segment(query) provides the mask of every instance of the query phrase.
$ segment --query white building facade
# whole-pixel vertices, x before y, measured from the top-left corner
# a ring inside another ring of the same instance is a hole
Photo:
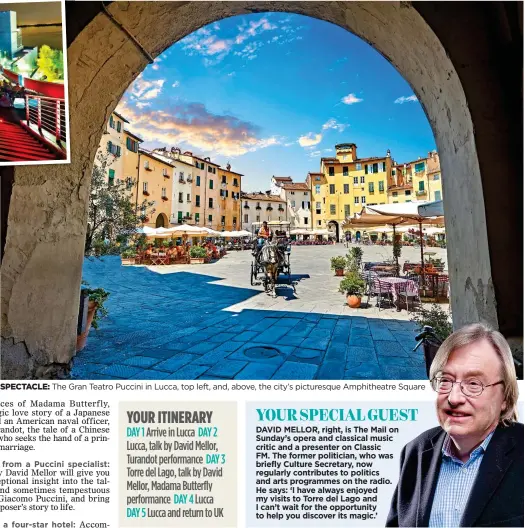
[[[286,202],[277,196],[260,192],[261,193],[241,193],[241,202],[242,229],[254,232],[252,227],[254,222],[273,221],[289,221]]]
[[[307,183],[294,183],[292,179],[288,177],[277,177],[273,176],[271,182],[271,194],[275,196],[279,196],[286,204],[288,215],[288,219],[291,224],[291,229],[312,229],[311,200],[311,191]]]

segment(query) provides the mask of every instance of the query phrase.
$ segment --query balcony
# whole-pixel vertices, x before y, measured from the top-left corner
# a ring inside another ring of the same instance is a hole
[[[268,211],[272,211],[273,209],[273,207],[271,206],[267,206],[266,209]]]
[[[179,176],[179,183],[183,183],[184,185],[185,181],[184,178],[180,178]]]
[[[256,210],[261,210],[262,209],[261,206],[256,206]]]
[[[146,166],[145,169],[147,171],[152,171],[153,169],[148,166]]]
[[[191,198],[187,198],[186,202],[187,200],[187,203],[191,203]]]
[[[184,200],[181,198],[179,198],[178,201],[180,203],[184,203]]]
[[[187,178],[187,182],[192,182],[193,180],[192,175],[188,175]]]
[[[160,198],[164,201],[168,201],[168,197],[167,196],[163,196]]]
[[[281,206],[279,206],[278,211],[280,212],[284,212],[284,208]]]
[[[244,209],[248,209],[251,207],[247,204],[245,204],[244,207]]]
[[[143,195],[148,196],[150,196],[150,194],[147,190],[143,190]]]
[[[167,173],[163,173],[163,177],[167,179],[171,178],[169,177],[171,176]]]
[[[422,196],[427,194],[427,191],[425,190],[419,190],[417,191],[416,192],[416,196]]]

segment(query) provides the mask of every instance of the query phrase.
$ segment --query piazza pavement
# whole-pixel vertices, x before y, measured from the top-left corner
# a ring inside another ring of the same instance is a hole
[[[143,266],[122,266],[118,256],[84,260],[83,277],[92,288],[102,287],[112,294],[106,304],[110,316],[100,321],[99,330],[91,329],[86,348],[77,354],[73,362],[72,377],[78,379],[192,380],[197,379],[279,380],[374,379],[426,379],[422,349],[413,352],[417,330],[405,309],[398,313],[395,308],[377,308],[373,297],[368,308],[351,309],[347,306],[345,296],[338,292],[339,279],[330,268],[330,257],[347,253],[343,243],[329,246],[292,246],[291,269],[296,291],[284,283],[278,285],[276,299],[264,293],[262,285],[250,286],[251,251],[230,252],[218,262],[201,265]],[[365,261],[381,261],[391,257],[392,246],[363,246]],[[400,263],[406,260],[417,262],[420,258],[420,248],[403,247]],[[438,257],[446,261],[446,249],[432,248]]]

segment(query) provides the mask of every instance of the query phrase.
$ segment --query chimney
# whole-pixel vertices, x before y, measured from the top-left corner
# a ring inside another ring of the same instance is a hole
[[[389,159],[391,157],[391,153],[390,149],[387,149],[386,155]]]
[[[226,170],[229,171],[231,170],[231,166],[229,162],[228,162],[226,166]]]

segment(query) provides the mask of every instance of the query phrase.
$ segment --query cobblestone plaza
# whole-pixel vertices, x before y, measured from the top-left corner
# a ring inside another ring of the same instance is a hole
[[[111,292],[107,305],[110,316],[100,321],[99,330],[91,330],[86,348],[75,356],[72,373],[75,379],[180,379],[184,380],[199,379],[425,379],[425,371],[422,350],[414,352],[416,329],[405,309],[400,312],[388,307],[379,310],[372,297],[369,307],[354,309],[347,307],[345,296],[338,292],[339,280],[330,269],[330,257],[345,254],[347,250],[341,243],[331,246],[293,246],[291,257],[292,276],[296,284],[296,292],[285,283],[278,285],[276,298],[268,297],[260,285],[250,286],[250,266],[252,259],[250,251],[231,252],[214,264],[145,267],[121,265],[119,257],[85,260],[83,274],[91,287],[102,287]],[[363,246],[365,261],[380,261],[391,257],[392,246]],[[404,247],[400,261],[417,262],[421,255],[418,248]],[[446,249],[431,248],[435,255],[446,262]]]

